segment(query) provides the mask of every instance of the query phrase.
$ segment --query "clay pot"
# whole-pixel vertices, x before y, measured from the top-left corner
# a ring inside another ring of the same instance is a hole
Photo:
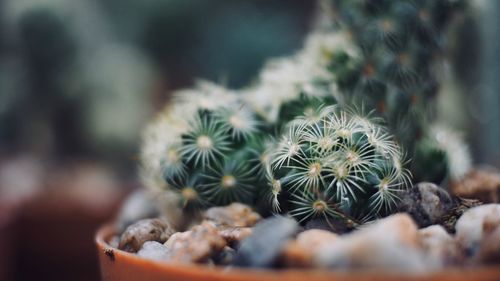
[[[489,281],[500,280],[500,268],[486,268],[463,270],[450,270],[427,274],[413,275],[406,273],[394,273],[367,271],[351,272],[336,272],[320,270],[260,270],[214,267],[199,265],[187,265],[173,264],[145,259],[130,253],[122,251],[112,247],[107,243],[116,233],[113,225],[105,225],[98,231],[95,238],[100,262],[102,281],[109,281],[193,281],[197,280],[224,281],[234,280],[241,281],[276,281],[280,280],[299,281],[305,280],[312,281],[327,281],[337,280],[352,281],[356,280],[387,281],[421,280],[430,281],[467,281],[472,280]]]

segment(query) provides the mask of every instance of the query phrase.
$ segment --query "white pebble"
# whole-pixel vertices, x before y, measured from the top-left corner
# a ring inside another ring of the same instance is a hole
[[[144,243],[142,247],[137,253],[138,256],[155,260],[161,260],[165,261],[169,259],[169,252],[167,247],[160,243],[155,241],[148,241]]]

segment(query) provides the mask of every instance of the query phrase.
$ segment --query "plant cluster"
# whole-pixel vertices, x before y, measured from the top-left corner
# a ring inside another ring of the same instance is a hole
[[[470,162],[466,147],[456,134],[430,125],[432,102],[439,86],[435,66],[441,62],[444,29],[451,13],[459,6],[455,1],[323,1],[330,6],[324,9],[329,18],[327,27],[320,28],[307,38],[304,48],[292,56],[270,60],[263,69],[255,83],[237,93],[207,82],[200,82],[195,89],[179,91],[171,104],[146,130],[142,156],[146,185],[175,193],[184,210],[195,210],[213,205],[225,205],[235,201],[251,204],[264,212],[286,212],[303,222],[319,217],[329,220],[340,220],[351,225],[390,214],[399,199],[399,194],[414,183],[410,171],[420,180],[424,179],[439,182],[445,177],[460,178],[467,172]],[[454,142],[453,150],[461,156],[457,163],[443,143]]]
[[[457,180],[464,176],[468,166],[466,161],[462,167],[448,161],[451,157],[431,140],[434,134],[432,130],[436,106],[435,100],[439,90],[439,79],[445,71],[446,29],[454,15],[464,10],[466,1],[413,1],[409,0],[395,1],[358,1],[324,0],[322,12],[323,24],[307,38],[304,48],[291,57],[276,59],[269,62],[261,73],[257,84],[247,90],[248,99],[267,120],[282,125],[298,114],[306,114],[311,111],[310,98],[319,98],[321,104],[359,105],[372,111],[385,120],[390,131],[413,159],[412,170],[432,166],[431,159],[444,163],[445,168],[438,170],[428,169],[416,174],[416,180],[431,180],[439,183],[447,178]],[[434,154],[431,158],[416,157],[417,153]],[[457,147],[462,155],[468,155],[466,146]]]

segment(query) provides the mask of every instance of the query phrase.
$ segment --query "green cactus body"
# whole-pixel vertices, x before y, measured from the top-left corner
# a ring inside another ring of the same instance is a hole
[[[310,120],[306,117],[299,117],[288,123],[285,132],[271,155],[269,164],[273,188],[278,182],[282,191],[289,200],[290,214],[302,221],[317,217],[324,217],[328,219],[347,219],[351,221],[360,221],[388,214],[396,204],[400,192],[410,186],[410,173],[403,167],[405,162],[404,153],[383,127],[370,118],[342,110],[337,106],[328,106],[323,108],[317,120]]]
[[[257,85],[250,89],[247,99],[265,119],[275,124],[280,129],[296,116],[313,116],[320,111],[319,106],[338,104],[349,107],[353,105],[371,110],[384,120],[395,139],[407,151],[409,159],[418,159],[412,167],[416,172],[415,180],[419,181],[431,178],[438,184],[449,174],[451,179],[457,179],[463,176],[470,165],[466,165],[470,160],[457,162],[465,165],[461,167],[449,162],[450,157],[444,157],[444,165],[431,165],[430,159],[437,159],[435,147],[431,147],[428,140],[433,138],[430,128],[436,109],[435,98],[439,89],[439,78],[444,70],[439,67],[444,63],[445,29],[454,14],[463,10],[465,1],[373,1],[325,0],[327,9],[323,13],[330,16],[330,24],[325,28],[320,28],[308,37],[303,49],[287,59],[283,58],[274,61],[264,68]],[[462,173],[450,173],[446,166]],[[460,151],[468,151],[464,145]],[[464,143],[458,140],[453,143]]]
[[[257,145],[263,126],[254,113],[235,95],[223,88],[207,82],[202,82],[196,90],[180,91],[173,102],[145,133],[145,144],[143,150],[143,163],[146,178],[155,183],[153,186],[175,191],[185,210],[200,209],[214,205],[225,205],[235,201],[253,204],[257,199],[259,181],[264,181],[264,174],[250,164],[260,162],[258,153],[250,153]]]
[[[446,0],[430,1],[372,1],[326,0],[333,12],[332,21],[336,22],[336,28],[350,33],[355,44],[360,50],[357,56],[350,56],[341,51],[334,55],[329,68],[336,76],[336,82],[344,94],[350,97],[351,102],[362,103],[369,108],[373,109],[386,120],[391,131],[408,152],[411,158],[419,157],[415,153],[433,154],[425,149],[431,147],[421,142],[427,142],[429,129],[428,119],[432,121],[436,109],[435,98],[439,88],[439,79],[442,75],[443,53],[446,43],[445,33],[447,24],[451,21],[453,15],[464,10],[467,1],[452,1]],[[434,169],[429,166],[423,166],[418,169]],[[429,171],[433,174],[440,174],[436,165],[436,171]],[[417,175],[416,180],[424,179]]]

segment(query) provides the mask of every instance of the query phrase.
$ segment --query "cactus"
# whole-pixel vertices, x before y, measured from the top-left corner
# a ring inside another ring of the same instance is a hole
[[[265,119],[275,123],[279,129],[296,116],[309,114],[311,106],[340,104],[344,106],[357,105],[374,111],[376,115],[383,118],[396,140],[407,150],[409,158],[418,160],[412,164],[417,181],[432,179],[435,183],[440,183],[449,175],[450,169],[444,167],[457,167],[436,145],[430,126],[434,118],[436,107],[435,98],[439,89],[439,78],[441,74],[446,40],[444,32],[453,15],[465,7],[465,1],[364,1],[324,0],[322,15],[327,22],[307,38],[304,48],[291,57],[275,60],[265,67],[259,78],[259,83],[245,92],[257,112],[264,112]],[[469,158],[466,146],[461,146],[459,151],[464,151],[463,158]],[[459,138],[454,143],[463,144],[457,133],[447,134]],[[443,161],[442,165],[430,165],[432,160]],[[471,166],[462,161],[462,170]],[[422,172],[425,168],[427,176]]]
[[[251,204],[262,213],[288,213],[304,223],[318,217],[344,222],[349,227],[392,213],[402,191],[411,186],[413,181],[425,179],[439,182],[444,178],[458,178],[464,175],[470,165],[467,148],[456,134],[437,127],[430,127],[428,120],[432,120],[433,100],[439,85],[434,71],[442,51],[442,33],[448,17],[445,1],[339,1],[332,1],[335,12],[328,28],[315,31],[307,38],[304,48],[292,56],[271,60],[264,68],[255,83],[237,93],[207,82],[199,83],[195,89],[180,91],[164,113],[146,130],[143,148],[143,174],[146,184],[161,190],[175,193],[184,211],[198,210],[214,205],[225,205],[236,201]],[[461,152],[457,160],[444,143],[454,143],[451,148]],[[435,14],[446,14],[445,20]]]
[[[176,192],[182,207],[186,210],[202,209],[214,205],[224,205],[235,201],[253,204],[257,198],[259,182],[265,179],[258,165],[249,166],[256,161],[260,163],[259,154],[254,152],[259,142],[258,136],[261,129],[261,123],[256,116],[238,97],[222,87],[206,82],[200,82],[197,89],[179,91],[173,101],[159,118],[149,126],[144,135],[143,158],[143,176],[149,186]]]
[[[396,204],[400,192],[410,186],[411,178],[409,172],[404,168],[405,156],[403,151],[387,132],[385,128],[377,123],[377,119],[343,110],[338,106],[327,106],[321,110],[318,119],[312,120],[304,116],[300,116],[288,123],[284,134],[271,154],[269,162],[273,189],[278,184],[285,198],[289,198],[290,214],[300,221],[318,217],[329,219],[342,219],[351,224],[372,218],[388,214]]]

